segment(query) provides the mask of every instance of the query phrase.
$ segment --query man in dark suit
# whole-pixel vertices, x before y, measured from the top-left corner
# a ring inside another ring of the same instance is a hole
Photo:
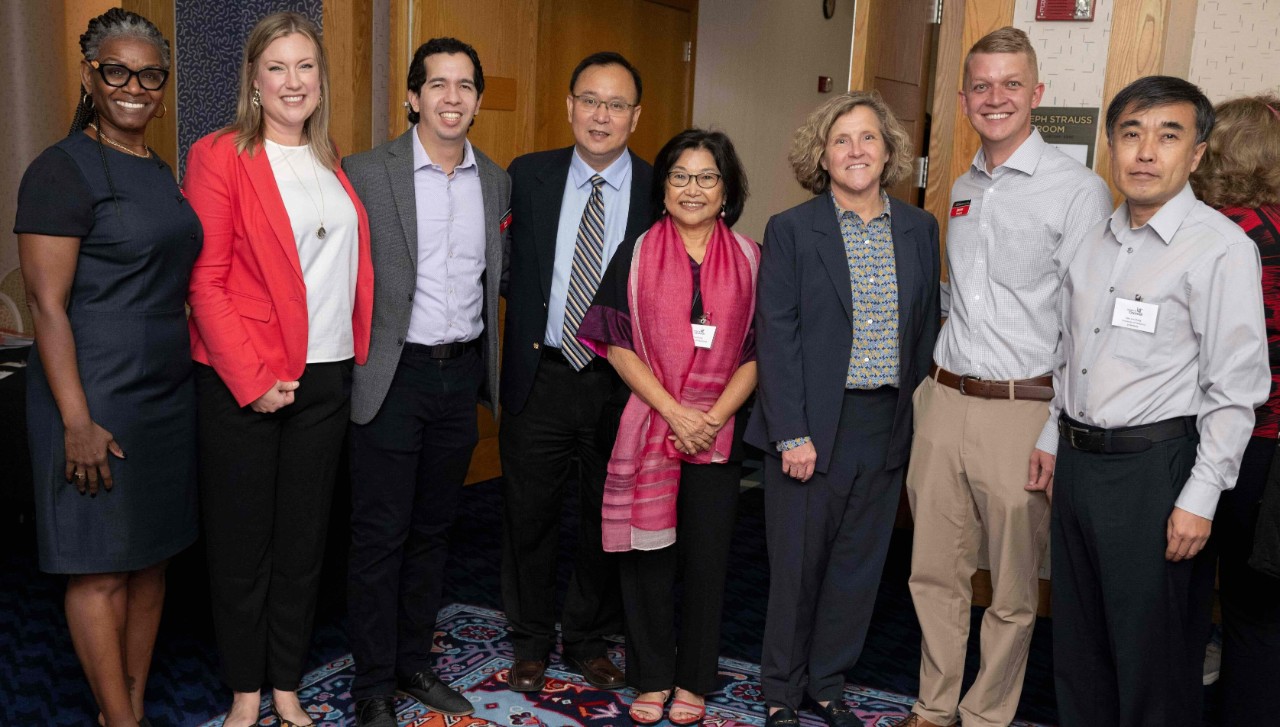
[[[575,141],[572,147],[520,156],[509,167],[513,185],[509,284],[501,388],[503,407],[499,438],[504,477],[504,547],[502,589],[516,656],[508,684],[515,691],[541,691],[548,656],[555,643],[556,559],[565,486],[575,473],[579,488],[580,536],[575,572],[566,595],[562,620],[564,656],[596,687],[615,688],[624,684],[623,674],[607,657],[603,635],[620,627],[620,600],[616,563],[602,551],[601,512],[605,471],[627,389],[605,359],[594,356],[573,335],[610,259],[620,244],[632,240],[650,226],[651,166],[626,148],[640,116],[641,83],[639,73],[619,54],[605,52],[586,57],[574,70],[565,102]]]
[[[937,221],[931,215],[884,192],[911,172],[910,139],[877,93],[851,92],[834,97],[813,112],[796,136],[790,156],[798,181],[817,196],[772,218],[766,227],[756,309],[759,395],[744,438],[764,451],[765,508],[770,570],[770,588],[761,665],[762,691],[769,708],[768,727],[798,726],[798,710],[806,703],[832,727],[855,727],[862,724],[841,699],[845,674],[860,657],[891,534],[912,432],[912,391],[926,376],[939,325],[939,253]]]
[[[392,696],[397,687],[433,710],[454,716],[472,713],[471,702],[438,680],[432,669],[431,649],[448,547],[447,537],[478,435],[476,400],[493,410],[497,405],[498,298],[504,263],[502,224],[510,204],[510,180],[504,171],[468,142],[465,136],[480,105],[485,80],[474,48],[452,38],[435,38],[419,47],[410,66],[406,107],[413,128],[390,142],[345,160],[343,165],[369,214],[375,275],[374,320],[369,361],[354,371],[351,426],[352,528],[349,580],[350,639],[356,672],[352,689],[359,727],[395,727]]]

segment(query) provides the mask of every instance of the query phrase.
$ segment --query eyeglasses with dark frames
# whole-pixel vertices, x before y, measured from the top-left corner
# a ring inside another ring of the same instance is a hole
[[[617,116],[622,116],[638,104],[633,104],[617,99],[605,101],[589,95],[572,95],[574,99],[582,108],[590,113],[594,113],[599,106],[604,106],[610,115]]]
[[[680,171],[673,171],[667,174],[668,183],[674,187],[681,188],[688,186],[691,180],[696,180],[697,186],[704,189],[714,188],[720,181],[723,175],[713,172],[702,172],[695,175]]]
[[[131,78],[136,77],[140,85],[144,90],[155,91],[163,88],[169,75],[168,71],[160,68],[148,67],[135,71],[124,65],[107,63],[103,64],[95,60],[88,63],[94,68],[108,86],[119,88],[128,85]]]

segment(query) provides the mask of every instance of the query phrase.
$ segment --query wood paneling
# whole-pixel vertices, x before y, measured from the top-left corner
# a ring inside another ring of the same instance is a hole
[[[870,17],[871,7],[876,0],[856,0],[854,10],[854,23],[851,56],[851,67],[848,90],[863,90],[868,88],[867,77],[867,68],[870,32]]]
[[[963,83],[963,62],[969,48],[985,34],[1013,22],[1014,0],[949,0],[944,6],[935,66],[935,88],[929,149],[930,169],[924,207],[939,220],[943,250],[944,278],[947,274],[945,263],[945,243],[951,185],[956,178],[967,170],[981,143],[964,114],[957,95]]]
[[[163,101],[168,110],[163,118],[154,119],[147,125],[146,141],[171,167],[176,172],[178,165],[177,103],[176,96],[177,83],[181,81],[175,73],[165,86]],[[176,31],[174,0],[125,0],[121,5],[124,9],[140,14],[153,22],[170,42],[172,59],[171,69],[176,69],[179,50],[175,45]],[[76,60],[80,57],[77,44]]]
[[[372,142],[372,31],[372,0],[327,0],[323,3],[322,16],[325,48],[329,63],[330,89],[330,134],[342,154],[349,155],[371,148]]]
[[[393,0],[390,49],[389,116],[389,138],[399,135],[409,126],[403,107],[408,65],[416,48],[431,37],[452,36],[472,45],[479,55],[488,86],[491,78],[498,79],[496,101],[507,108],[489,106],[487,89],[480,114],[469,134],[472,143],[499,164],[505,166],[517,155],[534,149],[534,114],[533,101],[537,67],[536,56],[539,0],[471,0],[463,4],[452,0]]]
[[[563,147],[574,143],[565,103],[572,70],[583,57],[603,49],[621,52],[640,72],[643,85],[641,118],[628,146],[643,158],[651,160],[670,137],[689,126],[692,109],[693,63],[684,61],[684,43],[694,41],[696,19],[690,11],[672,6],[681,3],[661,3],[648,0],[613,0],[609,13],[601,13],[596,3],[579,0],[543,0],[539,25],[538,80],[535,149]]]
[[[1111,186],[1113,201],[1118,205],[1122,197],[1111,181],[1110,157],[1105,125],[1105,107],[1124,86],[1141,77],[1164,72],[1165,62],[1165,44],[1169,21],[1171,0],[1115,0],[1110,38],[1102,108],[1103,123],[1099,123],[1095,170]]]

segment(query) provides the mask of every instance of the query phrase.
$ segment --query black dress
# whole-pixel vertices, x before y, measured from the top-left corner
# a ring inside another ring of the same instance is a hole
[[[75,574],[132,571],[158,563],[188,547],[198,535],[195,447],[196,419],[191,353],[184,305],[191,270],[202,243],[200,222],[183,198],[168,165],[157,158],[144,159],[121,153],[79,132],[46,149],[27,169],[19,190],[15,232],[81,238],[67,312],[75,342],[79,373],[92,419],[112,434],[126,459],[108,456],[114,487],[95,496],[83,495],[65,479],[64,427],[35,346],[29,359],[27,405],[35,497],[40,568],[46,572]]]

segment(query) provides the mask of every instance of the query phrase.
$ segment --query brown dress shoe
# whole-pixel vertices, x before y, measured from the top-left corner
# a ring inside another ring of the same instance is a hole
[[[897,721],[890,723],[890,727],[943,727],[927,720],[915,713],[911,713]]]
[[[546,660],[536,660],[516,659],[509,672],[508,684],[510,690],[520,692],[537,692],[542,690],[545,685]]]
[[[606,656],[600,656],[588,659],[569,659],[570,663],[579,671],[588,683],[597,688],[604,689],[614,689],[622,687],[625,681],[624,673]]]

